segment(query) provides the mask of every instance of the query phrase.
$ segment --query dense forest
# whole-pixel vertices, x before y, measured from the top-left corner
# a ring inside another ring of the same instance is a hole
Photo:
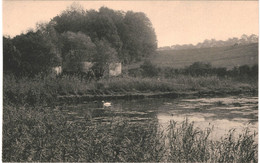
[[[147,16],[141,12],[126,11],[126,12],[113,10],[106,7],[101,7],[98,11],[94,10],[85,10],[79,5],[74,3],[60,14],[52,18],[50,22],[37,24],[35,30],[29,30],[28,32],[18,35],[13,38],[6,36],[3,39],[3,43],[4,73],[13,74],[20,76],[34,76],[37,74],[44,74],[49,73],[52,67],[81,62],[86,61],[95,63],[94,68],[102,69],[104,65],[110,62],[120,62],[124,64],[130,64],[141,60],[154,53],[157,48],[157,39],[151,22]]]

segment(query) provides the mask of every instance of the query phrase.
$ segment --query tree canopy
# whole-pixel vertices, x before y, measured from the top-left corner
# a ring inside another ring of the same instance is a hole
[[[84,62],[82,61],[98,62],[98,65],[103,65],[109,62],[113,62],[117,61],[127,64],[139,61],[154,53],[157,47],[156,35],[149,19],[144,13],[129,11],[126,12],[113,10],[106,7],[101,7],[98,11],[94,10],[85,10],[79,5],[74,3],[59,15],[54,17],[50,22],[46,23],[38,24],[36,31],[29,31],[28,33],[19,35],[12,39],[5,39],[4,57],[9,60],[6,66],[10,62],[17,62],[17,66],[25,72],[31,74],[36,74],[40,72],[44,72],[53,66],[62,65],[67,62]]]

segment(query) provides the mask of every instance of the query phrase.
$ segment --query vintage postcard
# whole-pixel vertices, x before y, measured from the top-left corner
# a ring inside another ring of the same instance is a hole
[[[3,79],[2,162],[242,162],[258,162],[258,68],[259,14],[258,1],[36,1],[19,1],[3,0]]]

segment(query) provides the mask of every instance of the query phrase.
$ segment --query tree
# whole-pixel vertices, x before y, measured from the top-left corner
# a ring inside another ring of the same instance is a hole
[[[55,22],[56,22],[55,31],[56,29],[58,33],[63,33],[68,31],[77,32],[82,31],[85,25],[86,20],[85,12],[81,6],[77,3],[75,2],[64,11],[59,15],[53,18],[52,21]]]
[[[84,11],[81,7],[70,7],[65,11],[51,20],[56,23],[55,28],[57,32],[61,34],[69,31],[77,33],[79,31],[89,36],[94,43],[101,40],[107,40],[112,48],[116,49],[118,58],[121,62],[128,63],[135,62],[147,57],[153,53],[154,53],[157,48],[157,42],[155,33],[151,23],[149,19],[145,14],[140,12],[136,13],[131,11],[125,13],[121,11],[117,11],[110,9],[106,7],[101,7],[99,11],[93,10]]]
[[[147,57],[153,53],[154,53],[157,48],[157,42],[155,33],[151,23],[149,19],[145,14],[140,12],[136,13],[132,12],[133,11],[128,11],[125,16],[124,20],[125,28],[123,34],[122,32],[123,49],[126,54],[127,52],[129,62],[132,62],[139,61],[144,58]]]
[[[94,58],[93,61],[95,63],[92,68],[93,72],[94,72],[96,77],[102,77],[104,74],[108,69],[109,64],[114,62],[118,62],[117,53],[117,51],[113,48],[111,46],[107,40],[101,40],[96,42],[97,52],[97,53]]]
[[[144,62],[140,67],[143,71],[142,74],[143,72],[143,76],[148,77],[152,77],[157,76],[159,72],[158,70],[159,69],[150,62],[152,61],[146,60]]]
[[[64,68],[70,69],[70,71],[79,71],[80,67],[79,63],[82,62],[87,61],[92,62],[94,57],[96,54],[96,45],[91,41],[90,37],[81,32],[73,33],[75,32],[67,32],[63,34],[62,33],[63,39],[63,47],[62,52],[64,60]]]
[[[62,62],[62,58],[61,54],[62,54],[61,50],[63,46],[62,40],[60,34],[56,32],[55,28],[54,27],[56,26],[56,22],[52,21],[48,22],[50,23],[45,23],[37,24],[37,31],[41,33],[45,40],[46,41],[50,43],[50,49],[51,53],[55,56],[52,56],[51,63],[52,66],[61,66]]]
[[[21,55],[21,64],[20,68],[22,73],[31,76],[33,76],[39,73],[45,73],[49,72],[52,66],[51,60],[54,55],[51,50],[52,45],[49,41],[45,39],[43,34],[39,31],[35,32],[31,31],[26,34],[23,34],[14,38],[13,41],[16,48],[20,51]]]
[[[19,74],[19,69],[21,62],[20,64],[21,55],[19,51],[13,44],[12,40],[10,38],[4,37],[3,38],[3,72],[6,73],[10,73]]]
[[[250,77],[258,78],[258,64],[257,64],[255,66],[254,64],[251,68],[250,75]]]
[[[120,13],[110,9],[103,7],[99,9],[99,12],[93,10],[87,11],[87,24],[86,33],[89,34],[92,40],[96,41],[105,39],[106,40],[110,43],[110,46],[116,49],[119,54],[121,52],[122,44],[119,33],[118,32],[118,27],[124,16],[120,14]]]
[[[63,63],[76,66],[78,62],[88,61],[97,63],[94,66],[101,71],[100,72],[105,70],[105,65],[115,61],[126,63],[136,62],[146,58],[157,50],[157,42],[155,32],[149,19],[144,13],[128,11],[129,12],[116,11],[102,6],[98,11],[93,10],[85,11],[83,9],[78,3],[74,3],[59,15],[53,18],[50,22],[38,24],[36,31],[29,31],[25,34],[20,35],[11,40],[17,51],[15,52],[13,47],[6,44],[5,49],[9,49],[11,55],[6,51],[5,55],[12,57],[12,55],[17,56],[20,54],[20,67],[22,72],[32,76],[41,72],[47,72],[54,66],[58,66]]]
[[[207,63],[199,62],[194,62],[193,64],[189,66],[186,70],[187,70],[189,74],[194,75],[208,75],[212,72],[210,72],[212,68],[211,64]]]
[[[249,76],[250,72],[250,67],[247,65],[241,65],[243,66],[239,66],[238,70],[239,68],[239,75],[242,76]]]

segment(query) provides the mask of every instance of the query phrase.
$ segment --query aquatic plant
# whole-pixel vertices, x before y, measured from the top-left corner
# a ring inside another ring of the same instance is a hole
[[[171,122],[166,132],[162,130],[156,121],[147,121],[143,123],[132,122],[127,120],[117,119],[112,119],[107,123],[95,123],[91,120],[91,116],[86,113],[84,120],[80,120],[71,121],[60,108],[42,107],[17,107],[5,105],[3,112],[3,149],[2,160],[6,162],[38,161],[45,162],[53,161],[58,162],[72,162],[76,161],[93,162],[119,162],[123,161],[128,162],[149,162],[153,161],[188,162],[257,162],[257,143],[256,141],[257,133],[251,133],[247,130],[237,138],[233,137],[232,131],[219,140],[210,140],[211,129],[202,130],[194,127],[193,123],[186,120],[179,125],[175,122]],[[168,133],[166,138],[165,133]]]
[[[226,135],[219,140],[212,140],[208,137],[212,132],[212,128],[206,128],[204,131],[198,128],[195,128],[193,123],[190,123],[187,119],[181,123],[181,125],[176,126],[177,122],[171,121],[168,129],[168,138],[170,151],[167,160],[171,162],[242,162],[257,162],[258,158],[258,145],[256,141],[257,136],[257,132],[251,133],[247,129],[237,137],[234,136],[234,129],[230,130]]]

